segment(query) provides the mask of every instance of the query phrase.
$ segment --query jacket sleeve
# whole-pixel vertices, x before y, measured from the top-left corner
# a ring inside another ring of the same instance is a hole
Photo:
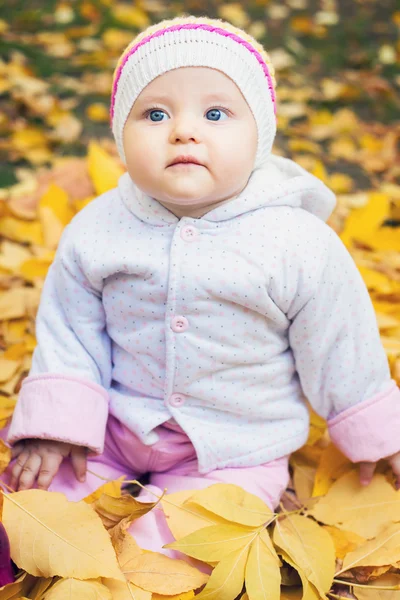
[[[387,358],[381,343],[375,312],[367,289],[353,259],[336,233],[328,228],[324,255],[321,259],[315,273],[307,273],[306,278],[315,282],[311,287],[303,286],[308,291],[297,295],[299,300],[288,315],[291,322],[289,329],[289,342],[292,349],[302,389],[315,411],[327,421],[330,437],[337,447],[353,462],[366,461],[374,462],[400,450],[400,391],[391,376]]]
[[[36,319],[36,331],[37,343],[32,360],[32,366],[28,377],[23,382],[9,430],[7,441],[12,444],[21,439],[31,438],[52,439],[86,446],[95,453],[103,452],[109,400],[108,390],[111,382],[111,342],[106,330],[105,316],[100,290],[94,288],[85,274],[74,247],[69,224],[64,231],[55,257],[46,278]]]

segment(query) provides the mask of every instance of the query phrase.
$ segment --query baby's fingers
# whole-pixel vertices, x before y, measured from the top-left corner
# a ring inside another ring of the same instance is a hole
[[[360,483],[365,486],[369,485],[372,479],[376,467],[376,463],[374,462],[361,462],[359,466],[359,471]]]
[[[29,457],[29,453],[25,451],[18,455],[17,459],[11,470],[10,483],[9,482],[10,487],[16,490],[18,485],[19,478],[21,474],[26,462]]]
[[[84,482],[86,478],[87,462],[87,448],[79,446],[75,446],[72,450],[70,456],[73,469],[75,473],[76,477],[80,482]]]
[[[49,487],[54,477],[58,471],[60,465],[63,460],[63,455],[56,453],[47,453],[43,456],[39,475],[37,481],[37,487],[40,489],[47,490]]]
[[[21,491],[26,489],[30,489],[33,485],[39,472],[42,461],[42,457],[35,453],[31,453],[27,459],[21,470],[19,478],[18,491]]]

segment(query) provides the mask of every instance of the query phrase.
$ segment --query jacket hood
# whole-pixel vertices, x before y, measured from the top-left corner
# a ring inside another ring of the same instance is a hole
[[[336,204],[335,194],[320,180],[292,160],[271,154],[268,160],[261,166],[253,171],[244,190],[229,202],[218,206],[201,217],[205,221],[216,222],[229,220],[247,212],[267,207],[287,206],[304,209],[324,221],[328,219]],[[118,189],[127,208],[143,221],[153,225],[160,226],[177,223],[179,218],[153,198],[139,189],[126,171],[120,178],[118,182]]]

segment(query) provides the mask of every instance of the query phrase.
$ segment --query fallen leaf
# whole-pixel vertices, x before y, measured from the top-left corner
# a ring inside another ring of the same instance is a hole
[[[280,565],[281,563],[271,542],[267,530],[260,534],[251,545],[245,571],[245,584],[249,600],[280,600],[280,586],[281,582]]]
[[[122,573],[135,585],[145,590],[165,595],[170,595],[177,594],[199,588],[207,582],[208,576],[202,573],[182,560],[176,559],[172,559],[162,554],[151,552],[147,552],[130,559],[121,565]]]
[[[101,519],[105,528],[110,529],[119,523],[124,519],[128,518],[130,523],[135,519],[146,514],[153,509],[157,502],[145,503],[137,500],[133,497],[129,495],[125,495],[118,497],[114,497],[103,492],[100,497],[93,502],[91,506]]]
[[[184,503],[192,497],[196,490],[185,490],[165,495],[161,501],[167,524],[175,539],[178,540],[200,529],[214,524],[221,523],[227,524],[226,520],[219,517],[204,509],[200,506],[186,506]]]
[[[329,534],[321,527],[311,519],[295,514],[279,520],[275,524],[273,535],[274,544],[284,551],[292,560],[296,570],[300,569],[322,596],[331,588],[335,570],[335,550],[333,542]]]
[[[322,496],[326,494],[335,480],[345,473],[355,468],[354,465],[349,460],[332,442],[322,452],[318,467],[316,472],[312,496],[315,497]]]
[[[86,503],[91,504],[97,500],[104,494],[112,497],[117,498],[121,497],[121,487],[124,480],[125,476],[119,477],[119,479],[105,483],[94,491],[94,492],[83,499]]]
[[[82,581],[71,578],[63,579],[54,584],[46,595],[46,600],[69,600],[73,599],[86,600],[113,600],[113,598],[110,590],[98,580],[90,580]]]
[[[309,514],[322,523],[335,526],[341,529],[351,531],[367,539],[374,538],[392,522],[400,521],[400,491],[395,491],[382,474],[375,474],[370,484],[365,487],[360,484],[358,471],[353,471],[344,475],[334,483],[326,495],[317,500],[313,507],[308,510]]]
[[[93,510],[84,502],[69,502],[63,494],[35,489],[8,494],[4,494],[3,523],[10,539],[11,557],[18,567],[38,577],[48,577],[55,576],[91,579],[104,576],[123,580],[110,539],[99,518]]]
[[[184,506],[198,505],[209,511],[230,521],[244,525],[256,527],[262,525],[272,519],[273,514],[269,507],[258,497],[245,491],[243,488],[233,484],[221,484],[212,485],[196,492],[185,502]]]
[[[195,598],[199,600],[234,600],[242,590],[245,576],[245,570],[249,552],[249,545],[233,552],[221,561],[214,569],[206,586]]]
[[[113,600],[152,600],[153,597],[151,593],[135,586],[131,583],[127,581],[124,582],[111,579],[104,579],[103,577],[102,581],[103,585],[105,585],[111,593]]]
[[[366,539],[354,533],[354,532],[342,530],[332,526],[324,526],[323,528],[329,533],[334,543],[336,555],[337,558],[342,559],[348,554],[366,542]]]
[[[259,536],[259,531],[256,529],[233,524],[226,524],[207,527],[199,530],[178,541],[168,544],[164,547],[180,551],[194,558],[210,563],[217,562],[223,559],[232,552],[238,550],[244,546],[254,541]]]

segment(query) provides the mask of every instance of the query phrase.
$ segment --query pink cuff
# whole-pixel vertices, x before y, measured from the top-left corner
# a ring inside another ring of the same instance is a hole
[[[106,426],[108,415],[108,394],[105,389],[96,383],[68,376],[62,376],[54,374],[28,376],[23,382],[11,423],[7,438],[8,443],[13,444],[19,440],[28,438],[51,439],[85,446],[97,454],[103,453]]]
[[[338,414],[327,422],[331,441],[353,462],[363,461],[374,462],[400,451],[400,391],[393,379],[390,388]]]

